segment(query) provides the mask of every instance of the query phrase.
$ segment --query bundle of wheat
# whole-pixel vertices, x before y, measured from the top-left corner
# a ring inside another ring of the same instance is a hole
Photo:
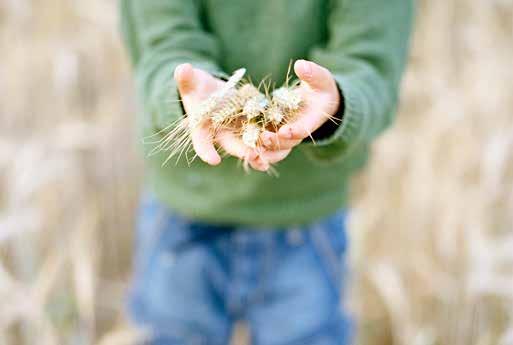
[[[288,77],[286,84],[270,93],[269,85],[265,85],[264,92],[250,82],[243,80],[246,70],[242,67],[232,75],[221,89],[211,95],[205,100],[189,111],[182,117],[174,121],[163,130],[151,137],[159,136],[157,140],[150,140],[145,143],[156,145],[149,155],[153,155],[163,151],[167,152],[167,157],[163,162],[164,166],[172,157],[177,157],[177,161],[183,156],[189,157],[187,153],[192,149],[191,132],[208,121],[211,128],[211,135],[215,137],[221,130],[230,130],[236,133],[248,148],[260,151],[263,147],[259,136],[266,130],[276,132],[282,125],[292,120],[299,112],[303,104],[302,98],[295,84],[288,86]],[[195,156],[191,159],[187,159],[189,164]]]

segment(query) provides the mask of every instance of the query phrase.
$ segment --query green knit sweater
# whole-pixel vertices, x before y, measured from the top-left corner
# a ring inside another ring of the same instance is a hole
[[[228,157],[217,167],[209,166],[198,159],[190,166],[183,160],[162,166],[166,153],[146,157],[146,180],[157,197],[172,208],[187,216],[208,222],[259,226],[299,224],[316,220],[346,206],[348,178],[365,163],[370,142],[392,122],[397,104],[399,83],[404,68],[412,22],[413,0],[128,0],[120,0],[122,31],[134,68],[141,109],[138,121],[141,138],[152,135],[183,114],[173,77],[174,68],[179,64],[189,62],[216,75],[228,74],[244,66],[254,83],[269,75],[278,86],[283,82],[289,62],[301,58],[309,59],[329,69],[333,74],[343,95],[342,122],[331,136],[315,143],[305,141],[295,148],[287,158],[275,166],[279,174],[278,178],[259,172],[245,173],[236,158]],[[146,154],[152,149],[152,145],[143,145]]]

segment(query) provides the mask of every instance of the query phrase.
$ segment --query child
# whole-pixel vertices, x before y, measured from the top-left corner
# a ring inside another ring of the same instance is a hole
[[[194,150],[199,158],[189,166],[183,161],[163,166],[164,153],[148,157],[146,180],[150,191],[143,201],[138,225],[135,280],[130,301],[132,315],[135,321],[150,331],[150,344],[228,344],[234,321],[245,320],[248,324],[253,344],[350,344],[350,321],[340,309],[343,258],[346,251],[346,236],[344,226],[348,179],[366,161],[369,144],[392,121],[398,96],[398,86],[405,63],[413,9],[413,0],[121,0],[121,7],[124,38],[132,60],[142,107],[138,121],[141,137],[150,136],[163,129],[223,85],[227,73],[244,66],[255,83],[269,74],[278,87],[284,80],[290,60],[295,60],[294,71],[300,81],[300,91],[305,105],[294,121],[280,128],[279,133],[265,132],[261,137],[266,151],[258,153],[246,147],[235,133],[225,131],[213,138],[207,121],[192,132]],[[246,159],[257,172],[247,174],[240,168],[239,159]],[[279,178],[263,173],[274,165],[280,174]],[[231,155],[221,161],[214,144]],[[340,125],[327,120],[329,116],[340,119]]]

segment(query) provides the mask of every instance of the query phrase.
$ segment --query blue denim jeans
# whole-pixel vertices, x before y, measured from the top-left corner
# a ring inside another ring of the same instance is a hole
[[[136,237],[136,254],[134,279],[129,298],[129,311],[136,324],[150,331],[151,337],[150,344],[159,345],[228,345],[234,322],[241,320],[248,324],[253,345],[346,345],[350,343],[352,329],[350,320],[341,309],[342,284],[344,280],[344,258],[347,246],[346,233],[344,227],[344,213],[340,212],[313,224],[287,228],[255,228],[243,226],[222,226],[203,223],[186,218],[173,212],[151,197],[146,197],[142,203]]]

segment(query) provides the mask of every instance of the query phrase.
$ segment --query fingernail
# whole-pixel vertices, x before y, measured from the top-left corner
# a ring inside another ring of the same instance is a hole
[[[312,73],[312,67],[310,62],[305,60],[299,60],[300,66],[302,67],[300,67],[303,71],[304,76],[309,77],[311,77]]]
[[[214,156],[210,157],[209,161],[211,165],[217,165],[221,163],[221,161],[220,157],[219,157]]]

